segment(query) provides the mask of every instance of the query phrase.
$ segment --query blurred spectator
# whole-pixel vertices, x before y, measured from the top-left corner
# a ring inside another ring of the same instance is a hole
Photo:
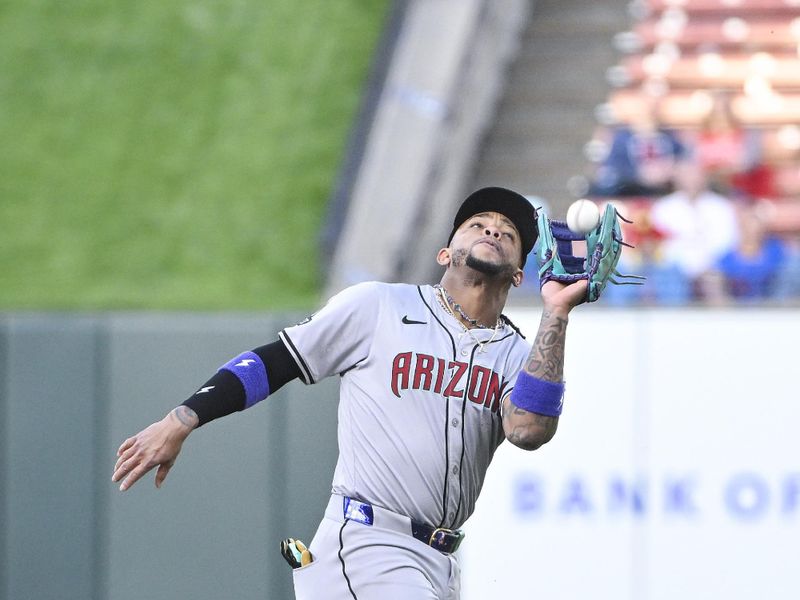
[[[800,298],[800,239],[795,237],[789,240],[786,244],[786,256],[781,267],[778,272],[776,277],[774,298],[782,302],[797,302]]]
[[[724,297],[721,282],[714,269],[721,257],[734,248],[739,239],[738,225],[735,209],[729,199],[710,190],[704,173],[698,164],[691,161],[683,161],[675,168],[675,181],[676,191],[655,201],[650,214],[653,224],[664,236],[662,247],[665,262],[677,267],[690,283],[692,299],[713,302],[719,301]]]
[[[684,146],[675,131],[660,126],[658,118],[658,98],[647,96],[647,105],[638,118],[629,125],[622,125],[611,130],[603,130],[596,138],[606,138],[602,141],[608,149],[594,175],[588,192],[590,196],[609,197],[650,196],[661,195],[670,191],[674,164],[686,154]]]
[[[736,247],[724,255],[718,263],[718,268],[724,277],[726,291],[729,296],[738,300],[762,300],[772,298],[779,275],[787,257],[787,248],[781,240],[767,231],[765,215],[756,204],[740,204],[738,212],[740,239]]]
[[[652,222],[650,216],[650,202],[645,200],[627,202],[617,209],[633,223],[623,223],[623,239],[635,247],[625,249],[621,256],[617,269],[621,273],[645,276],[644,285],[608,285],[602,296],[607,304],[618,305],[643,304],[648,305],[680,305],[688,303],[691,299],[691,289],[690,282],[678,266],[665,258],[662,246],[664,235]]]
[[[627,244],[631,244],[634,248],[625,248],[617,267],[618,272],[633,275],[641,275],[647,278],[642,285],[608,285],[602,295],[606,303],[613,305],[643,304],[648,305],[679,305],[688,303],[691,298],[689,281],[678,266],[666,259],[661,245],[665,235],[652,222],[650,215],[652,202],[648,200],[633,200],[617,206],[617,210],[632,223],[622,223],[622,236]]]
[[[774,186],[771,170],[761,163],[762,157],[762,142],[759,130],[742,127],[731,110],[729,99],[725,94],[719,93],[714,96],[712,108],[699,129],[687,132],[684,138],[694,160],[705,172],[709,180],[709,188],[723,195],[743,195],[751,198],[770,196],[774,194]]]

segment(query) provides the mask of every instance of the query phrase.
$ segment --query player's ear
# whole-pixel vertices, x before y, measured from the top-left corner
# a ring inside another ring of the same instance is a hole
[[[520,287],[524,278],[524,274],[522,270],[518,269],[512,276],[512,285],[515,287]]]
[[[449,266],[451,259],[451,252],[449,248],[442,248],[438,253],[436,259],[438,264],[445,267]]]

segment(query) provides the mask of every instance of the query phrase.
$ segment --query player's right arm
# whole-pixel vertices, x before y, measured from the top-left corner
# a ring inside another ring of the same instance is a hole
[[[535,450],[552,439],[556,432],[564,393],[563,376],[566,331],[571,310],[586,299],[587,282],[583,281],[567,284],[551,281],[542,286],[542,295],[544,303],[540,325],[530,353],[512,391],[503,401],[503,427],[507,440],[524,450]]]
[[[155,480],[156,487],[160,487],[175,462],[183,444],[193,430],[210,421],[252,406],[300,375],[298,366],[282,342],[278,341],[239,355],[224,365],[184,403],[168,413],[165,417],[124,441],[117,451],[117,459],[112,477],[112,482],[120,482],[120,490],[125,491],[152,469],[158,467]]]
[[[544,309],[539,329],[514,391],[503,399],[503,426],[506,437],[511,443],[525,450],[535,450],[552,439],[557,430],[560,408],[559,404],[563,390],[560,384],[563,376],[563,354],[567,320],[566,313],[560,313]],[[542,396],[552,395],[551,401],[543,401]],[[524,386],[523,381],[527,376],[529,385]]]
[[[247,408],[264,399],[295,378],[300,378],[305,384],[311,384],[333,374],[340,373],[366,357],[375,328],[381,292],[386,286],[369,283],[362,283],[344,290],[336,295],[319,311],[301,323],[282,331],[279,340],[233,358],[181,405],[165,417],[124,442],[119,449],[112,481],[121,482],[120,489],[126,490],[148,472],[157,466],[156,485],[160,486],[176,459],[186,438],[196,428],[210,421]]]

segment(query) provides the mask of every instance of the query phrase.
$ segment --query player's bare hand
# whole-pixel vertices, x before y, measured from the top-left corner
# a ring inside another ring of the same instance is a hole
[[[154,423],[134,436],[125,440],[117,451],[117,459],[112,477],[113,482],[121,481],[120,490],[125,491],[154,467],[158,467],[155,480],[156,487],[160,487],[174,463],[185,440],[198,423],[197,415],[189,407],[179,406],[160,421]]]
[[[587,300],[588,288],[588,280],[581,280],[568,284],[566,284],[551,280],[547,282],[542,286],[541,293],[542,299],[545,307],[551,310],[561,310],[567,313],[576,306],[583,303]]]

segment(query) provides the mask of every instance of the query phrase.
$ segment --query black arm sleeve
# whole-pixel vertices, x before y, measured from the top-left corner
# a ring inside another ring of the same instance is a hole
[[[197,413],[199,420],[198,427],[210,421],[244,409],[245,405],[245,390],[239,378],[227,369],[221,369],[213,376],[194,394],[182,404]],[[278,340],[270,344],[252,350],[264,363],[269,384],[269,395],[273,394],[285,384],[301,375],[299,368],[282,342]]]

